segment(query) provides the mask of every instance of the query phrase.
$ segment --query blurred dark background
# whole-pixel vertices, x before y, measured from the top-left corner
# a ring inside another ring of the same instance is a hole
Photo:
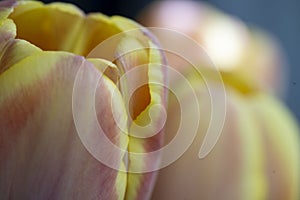
[[[300,0],[240,0],[236,1],[228,0],[207,0],[204,2],[207,2],[230,14],[232,14],[238,17],[247,23],[258,26],[271,33],[278,39],[286,54],[289,68],[289,78],[287,83],[288,87],[288,90],[286,94],[286,103],[300,121],[300,106],[298,100],[300,97],[300,52],[299,48],[300,42]],[[110,15],[122,15],[134,19],[141,10],[152,1],[150,0],[88,0],[67,0],[64,2],[69,2],[75,4],[86,12],[101,12]],[[48,0],[44,0],[44,2],[53,2]]]

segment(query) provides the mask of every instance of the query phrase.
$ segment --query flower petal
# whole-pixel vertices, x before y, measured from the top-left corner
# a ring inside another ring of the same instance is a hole
[[[121,30],[112,23],[111,18],[100,13],[94,13],[86,16],[84,20],[84,22],[80,28],[79,33],[80,33],[80,37],[78,42],[81,43],[81,48],[79,44],[77,48],[76,51],[77,51],[82,55],[87,55],[99,44],[109,38],[121,32]],[[103,58],[105,57],[100,57]]]
[[[217,199],[264,199],[265,193],[265,186],[264,179],[261,178],[263,174],[263,157],[261,156],[262,146],[257,128],[248,108],[246,106],[242,96],[234,90],[228,89],[226,101],[227,111],[225,124],[219,139],[210,153],[204,159],[199,159],[198,154],[210,126],[217,126],[211,123],[212,109],[211,100],[211,96],[205,85],[197,81],[195,91],[198,96],[201,116],[199,122],[199,126],[196,137],[191,145],[177,161],[159,171],[158,178],[153,194],[153,199],[199,199],[199,198],[216,200]],[[182,124],[180,109],[184,109],[189,113],[194,113],[193,107],[189,106],[193,95],[183,91],[179,95],[183,95],[183,102],[179,102],[185,107],[178,108],[174,97],[170,96],[170,103],[168,109],[168,118],[166,126],[166,140],[165,144],[172,142],[179,129],[178,124]],[[186,129],[184,132],[187,138],[191,138],[189,135],[193,134],[194,130]],[[215,85],[215,88],[209,88],[217,92],[222,86]],[[179,86],[181,83],[174,83]]]
[[[88,68],[97,73],[93,65],[82,58],[68,53],[50,52],[41,52],[28,57],[12,66],[0,75],[0,175],[0,189],[1,199],[123,199],[126,187],[126,174],[110,168],[96,160],[87,150],[79,138],[73,121],[72,108],[72,96],[74,81],[79,68]],[[125,149],[127,144],[112,118],[111,102],[109,96],[111,92],[111,88],[115,87],[111,81],[106,81],[97,87],[96,112],[98,119],[104,130],[110,130],[107,136],[117,145]],[[119,117],[125,114],[122,110],[114,109]],[[119,154],[120,160],[124,155]],[[122,99],[115,99],[118,103]]]
[[[13,12],[9,17],[9,18],[13,19],[17,27],[18,34],[18,38],[24,39],[38,46],[44,50],[58,50],[72,52],[81,55],[86,55],[96,46],[103,41],[111,36],[120,32],[120,31],[110,20],[110,18],[102,14],[91,14],[87,16],[84,16],[83,12],[71,4],[63,3],[53,3],[44,5],[39,2],[25,1],[18,3]],[[41,24],[38,26],[35,24]],[[61,34],[62,31],[65,34]]]
[[[249,104],[255,116],[256,123],[260,126],[260,132],[264,146],[265,162],[265,171],[268,184],[268,199],[276,200],[285,199],[299,199],[299,190],[300,183],[299,178],[300,166],[299,159],[300,155],[299,142],[299,128],[295,119],[291,115],[291,114],[284,105],[271,96],[264,94],[258,94],[248,99]]]
[[[0,5],[0,8],[5,11],[1,11],[6,13],[4,17],[0,22],[0,72],[1,73],[16,63],[24,58],[33,54],[40,51],[40,49],[33,45],[27,42],[27,41],[15,39],[16,33],[16,27],[14,23],[11,19],[6,19],[10,12],[12,12],[12,8],[14,5],[13,1],[5,1],[1,3],[4,4],[5,2],[5,5]],[[4,6],[7,6],[9,6],[7,8]]]
[[[245,95],[227,85],[226,119],[222,133],[216,145],[210,154],[202,160],[196,157],[203,142],[203,138],[207,133],[211,117],[211,111],[210,94],[206,91],[205,86],[199,82],[194,82],[194,88],[199,97],[199,103],[201,112],[206,116],[201,118],[200,117],[198,133],[190,148],[174,163],[159,172],[157,183],[154,190],[153,199],[196,199],[200,197],[206,199],[299,199],[299,175],[299,129],[287,109],[270,95],[258,93]],[[166,126],[166,140],[165,145],[171,142],[178,130],[178,124],[182,123],[180,118],[181,114],[174,97],[170,96],[170,102],[168,110],[168,120]],[[184,109],[193,114],[190,104],[192,96],[184,90],[179,94],[185,97],[184,105]],[[187,129],[185,133],[187,138],[194,131]],[[218,88],[214,88],[213,91],[218,91]]]
[[[76,7],[69,4],[61,3],[57,3],[45,5],[38,3],[30,1],[20,1],[14,9],[14,11],[10,14],[9,18],[13,20],[17,27],[17,38],[23,39],[39,47],[44,50],[62,50],[67,51],[72,48],[76,43],[74,38],[76,35],[83,17],[83,13],[78,9]],[[65,34],[60,34],[63,32]]]
[[[117,84],[120,77],[121,76],[119,70],[116,65],[109,61],[103,59],[91,58],[87,60],[92,63],[99,71],[103,73],[111,80],[116,84]]]
[[[16,63],[29,56],[35,53],[37,53],[41,51],[39,48],[31,44],[24,40],[22,40],[14,39],[16,40],[12,40],[8,43],[7,44],[5,48],[5,52],[3,52],[2,57],[0,60],[1,63],[0,68],[0,73],[5,70],[12,66]]]
[[[132,118],[133,118],[129,131],[130,137],[128,149],[129,153],[128,157],[129,161],[129,166],[128,183],[126,197],[128,199],[149,199],[153,188],[156,177],[156,169],[160,162],[160,154],[148,154],[160,149],[163,143],[163,134],[162,129],[165,121],[163,113],[164,112],[166,97],[164,86],[166,86],[162,63],[164,63],[162,55],[158,47],[151,42],[149,44],[149,49],[144,47],[142,48],[141,44],[131,38],[125,38],[121,43],[123,46],[125,53],[125,47],[133,51],[120,57],[120,62],[129,73],[133,69],[134,72],[129,74],[127,78],[128,82],[128,90],[138,89],[130,96],[132,105],[131,103],[129,107],[134,107]]]
[[[100,44],[89,53],[88,58],[97,58],[101,57],[115,63],[120,73],[119,86],[125,102],[125,104],[128,109],[128,116],[132,117],[129,121],[129,127],[128,166],[128,183],[126,191],[126,199],[149,199],[156,177],[156,172],[152,172],[159,165],[160,155],[158,154],[147,157],[146,154],[159,149],[162,145],[162,127],[164,122],[163,113],[166,103],[166,92],[164,88],[166,84],[166,75],[164,67],[161,65],[165,64],[165,60],[154,37],[144,28],[132,21],[118,16],[113,16],[110,21],[123,32],[116,35]]]
[[[12,0],[7,0],[5,1],[1,1],[0,4],[0,20],[7,18],[8,15],[12,12],[13,8],[16,3],[16,1]]]

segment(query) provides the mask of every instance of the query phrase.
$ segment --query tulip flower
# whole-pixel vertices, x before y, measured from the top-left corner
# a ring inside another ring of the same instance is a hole
[[[226,76],[231,76],[232,74],[245,82],[246,87],[254,87],[258,90],[274,94],[278,96],[284,95],[284,90],[286,86],[284,82],[286,78],[285,59],[284,55],[278,43],[275,38],[269,34],[255,27],[248,27],[242,21],[235,17],[226,14],[209,5],[202,2],[188,1],[155,1],[151,4],[140,14],[139,21],[143,24],[150,27],[163,27],[179,31],[195,40],[204,48],[215,64]],[[189,53],[196,57],[202,54],[202,50],[197,53]]]
[[[189,80],[195,90],[200,108],[200,118],[196,136],[191,145],[177,161],[160,170],[153,194],[153,199],[210,199],[214,200],[223,199],[237,200],[242,199],[286,199],[295,200],[299,199],[299,128],[295,120],[287,109],[280,101],[269,95],[261,92],[245,94],[230,85],[226,85],[226,116],[224,126],[216,144],[208,155],[199,158],[199,152],[205,141],[205,136],[209,136],[208,128],[219,125],[211,122],[212,108],[218,106],[211,103],[211,96],[205,84],[200,82],[192,75]],[[177,124],[180,124],[180,109],[175,97],[170,96],[165,134],[166,134],[166,143],[170,143],[174,140],[175,134],[179,132]],[[187,112],[194,113],[191,104],[193,97],[192,93],[185,92],[181,87],[183,99],[184,108]],[[184,132],[187,137],[192,137],[193,131],[185,128]],[[211,90],[218,91],[223,88],[218,84]],[[178,87],[181,83],[177,81],[174,87]]]
[[[170,165],[160,170],[152,199],[174,199],[245,200],[285,199],[294,200],[299,199],[300,174],[299,151],[299,126],[288,109],[276,96],[281,85],[280,80],[282,64],[277,56],[281,57],[280,51],[272,39],[260,31],[250,31],[243,23],[208,6],[194,2],[184,1],[164,1],[155,3],[142,13],[140,18],[142,23],[147,26],[168,28],[169,34],[156,34],[160,40],[163,48],[168,49],[173,48],[173,53],[166,54],[171,66],[186,78],[170,77],[170,87],[178,89],[177,95],[169,95],[168,116],[165,132],[166,136],[165,145],[169,144],[176,140],[176,134],[180,133],[180,124],[185,120],[181,117],[184,110],[191,115],[186,127],[193,127],[194,111],[194,101],[198,102],[200,112],[199,123],[194,141],[180,158]],[[219,137],[214,146],[203,153],[203,146],[207,148],[207,140],[210,144],[210,129],[222,125],[222,120],[213,120],[222,116],[221,108],[217,115],[213,117],[213,109],[219,108],[224,104],[226,111],[224,125]],[[178,31],[186,35],[187,40],[168,40],[172,34],[178,35]],[[187,138],[192,138],[195,131],[191,128],[182,130]],[[216,67],[206,61],[204,50],[199,47],[202,44]],[[186,80],[191,85],[193,92],[189,91],[183,85]],[[212,99],[213,92],[222,97],[225,89],[225,98]],[[197,48],[187,42],[198,44]],[[223,81],[217,80],[220,75]]]
[[[149,82],[165,84],[165,74],[161,66],[164,61],[155,38],[144,28],[131,20],[117,16],[109,17],[99,13],[86,15],[74,5],[63,3],[53,3],[45,5],[37,1],[13,1],[9,0],[0,2],[0,145],[0,199],[146,199],[150,196],[156,176],[154,172],[145,169],[158,164],[159,156],[148,159],[135,159],[137,154],[155,150],[162,145],[162,130],[157,131],[151,138],[144,137],[144,132],[138,132],[138,124],[148,125],[148,113],[154,104],[163,109],[166,101],[165,89]],[[160,109],[156,109],[148,129],[155,130],[161,120]],[[98,131],[96,124],[101,128],[102,132]],[[119,150],[114,152],[112,146]],[[113,43],[104,43],[108,40]]]

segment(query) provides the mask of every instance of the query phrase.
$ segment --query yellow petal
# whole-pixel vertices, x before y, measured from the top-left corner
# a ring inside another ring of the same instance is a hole
[[[87,55],[98,45],[102,42],[111,37],[121,32],[121,30],[115,26],[112,22],[110,18],[100,13],[93,13],[95,14],[90,14],[85,18],[83,23],[78,32],[81,35],[78,39],[78,45],[76,49],[75,47],[75,52],[79,51],[78,52],[83,55]],[[102,57],[100,58],[104,58],[106,57]]]
[[[76,40],[74,40],[80,25],[83,15],[81,11],[75,7],[68,4],[60,3],[51,4],[47,5],[42,5],[39,3],[28,1],[21,1],[19,5],[15,7],[9,18],[13,20],[17,27],[17,38],[23,39],[39,47],[44,50],[66,50],[71,49],[75,44]]]
[[[156,176],[156,172],[157,166],[159,166],[161,154],[157,154],[153,153],[153,155],[148,154],[160,149],[162,146],[163,133],[162,129],[165,121],[163,112],[166,104],[166,92],[164,86],[166,86],[164,72],[164,68],[162,67],[163,59],[162,55],[157,46],[150,42],[149,47],[150,45],[147,67],[143,70],[138,72],[143,73],[146,68],[146,75],[149,83],[147,87],[150,97],[150,102],[143,110],[132,123],[129,130],[130,138],[128,149],[129,153],[128,157],[129,161],[129,172],[133,172],[128,174],[128,184],[127,188],[126,199],[149,199],[153,189]],[[135,98],[136,102],[143,100],[142,95]],[[134,74],[137,75],[135,79],[141,77],[141,74]],[[133,52],[135,55],[137,52]]]
[[[118,81],[121,75],[119,71],[119,70],[116,65],[109,61],[102,59],[91,58],[87,60],[89,61],[102,73],[103,73],[111,80],[116,84],[118,84]]]
[[[300,161],[299,163],[300,151],[299,128],[296,121],[286,107],[280,102],[273,97],[265,94],[257,94],[247,100],[255,116],[256,123],[260,126],[260,132],[264,146],[265,164],[265,174],[268,185],[267,191],[268,199],[276,200],[285,199],[294,200],[299,199],[299,193],[300,179],[299,181],[300,173]]]
[[[55,3],[44,5],[39,2],[26,1],[22,1],[16,7],[13,12],[9,17],[14,20],[17,27],[17,37],[28,41],[45,50],[59,50],[71,52],[81,55],[86,55],[101,42],[120,31],[111,21],[110,18],[102,14],[91,14],[87,16],[84,16],[83,12],[73,5],[64,3]]]

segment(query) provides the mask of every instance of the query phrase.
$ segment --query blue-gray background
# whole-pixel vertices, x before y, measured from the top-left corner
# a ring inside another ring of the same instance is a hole
[[[300,0],[240,0],[236,1],[228,0],[205,0],[208,2],[226,12],[235,15],[247,23],[256,25],[270,32],[278,38],[287,56],[289,67],[288,91],[287,92],[286,103],[296,116],[299,123],[300,119],[300,105],[298,105],[298,100],[300,97],[300,82],[299,78],[300,72],[300,53],[299,49],[300,41]],[[149,4],[152,1],[146,0],[65,0],[77,5],[86,12],[102,12],[108,15],[117,15],[115,14],[126,16],[131,18],[135,18],[142,8]],[[44,0],[44,2],[52,2],[49,0]]]

